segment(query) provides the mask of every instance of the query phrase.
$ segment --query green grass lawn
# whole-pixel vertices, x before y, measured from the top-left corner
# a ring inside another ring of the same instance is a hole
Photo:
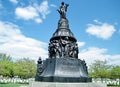
[[[16,84],[10,83],[8,84],[0,84],[0,87],[27,87],[29,85],[27,84]]]

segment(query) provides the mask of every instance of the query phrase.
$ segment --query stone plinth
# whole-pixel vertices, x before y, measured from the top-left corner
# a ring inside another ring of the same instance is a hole
[[[103,83],[65,83],[51,82],[31,82],[29,86],[30,87],[107,87],[107,85]]]
[[[47,59],[48,60],[44,61],[43,65],[38,65],[38,67],[42,68],[39,66],[45,67],[39,71],[42,71],[40,75],[39,74],[38,72],[36,76],[36,81],[51,82],[91,82],[91,78],[88,77],[87,68],[85,62],[79,59],[71,58],[56,58],[50,59],[51,58]]]

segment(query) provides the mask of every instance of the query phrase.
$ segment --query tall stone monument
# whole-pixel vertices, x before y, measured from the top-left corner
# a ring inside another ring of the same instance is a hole
[[[66,17],[67,7],[69,6],[68,4],[64,4],[64,2],[62,2],[60,8],[59,10],[58,8],[59,15],[60,13],[60,18],[58,22],[58,27],[57,29],[51,38],[50,41],[48,49],[49,53],[49,58],[45,59],[47,60],[42,61],[41,58],[39,58],[37,66],[37,71],[36,75],[35,80],[34,82],[30,82],[29,87],[107,87],[106,84],[100,83],[92,83],[90,77],[88,77],[88,73],[86,64],[84,60],[78,59],[78,48],[77,41],[70,29],[69,26],[68,20]]]
[[[41,60],[41,58],[39,58],[37,66],[37,71],[35,79],[35,81],[46,82],[91,82],[91,78],[89,76],[88,78],[88,73],[86,64],[84,60],[78,59],[78,53],[79,53],[77,41],[70,29],[68,20],[66,16],[67,8],[69,5],[62,2],[60,8],[57,10],[60,15],[60,18],[58,22],[58,26],[57,29],[51,38],[50,41],[48,49],[49,53],[49,58],[48,58],[44,61]]]

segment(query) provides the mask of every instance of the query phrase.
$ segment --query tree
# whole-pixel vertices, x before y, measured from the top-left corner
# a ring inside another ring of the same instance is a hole
[[[9,56],[5,54],[0,53],[0,75],[5,76],[13,77],[14,76],[13,69],[13,63],[10,56]]]
[[[119,78],[120,80],[120,66],[114,66],[111,71],[111,78]]]
[[[36,72],[36,65],[34,61],[29,59],[30,58],[25,58],[17,60],[19,61],[13,62],[11,57],[5,54],[0,53],[0,75],[1,75],[5,77],[11,77],[18,76],[22,78],[30,78],[35,76]]]
[[[20,59],[15,63],[16,67],[15,65],[14,70],[15,75],[20,77],[21,78],[30,78],[35,76],[36,72],[36,65],[34,61],[35,60],[31,60],[28,58],[22,58],[24,59]]]
[[[7,54],[0,53],[0,61],[12,61],[12,57],[11,59],[10,55],[5,55]]]
[[[110,76],[111,69],[111,65],[108,65],[106,60],[102,61],[98,60],[95,60],[93,64],[90,65],[89,71],[89,75],[94,78],[109,78]]]

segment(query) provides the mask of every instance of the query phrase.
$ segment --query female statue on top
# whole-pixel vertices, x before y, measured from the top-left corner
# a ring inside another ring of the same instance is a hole
[[[60,18],[62,18],[66,19],[66,18],[67,6],[68,8],[69,4],[64,4],[64,2],[62,2],[60,8],[61,9],[56,10],[59,12],[60,16]]]

